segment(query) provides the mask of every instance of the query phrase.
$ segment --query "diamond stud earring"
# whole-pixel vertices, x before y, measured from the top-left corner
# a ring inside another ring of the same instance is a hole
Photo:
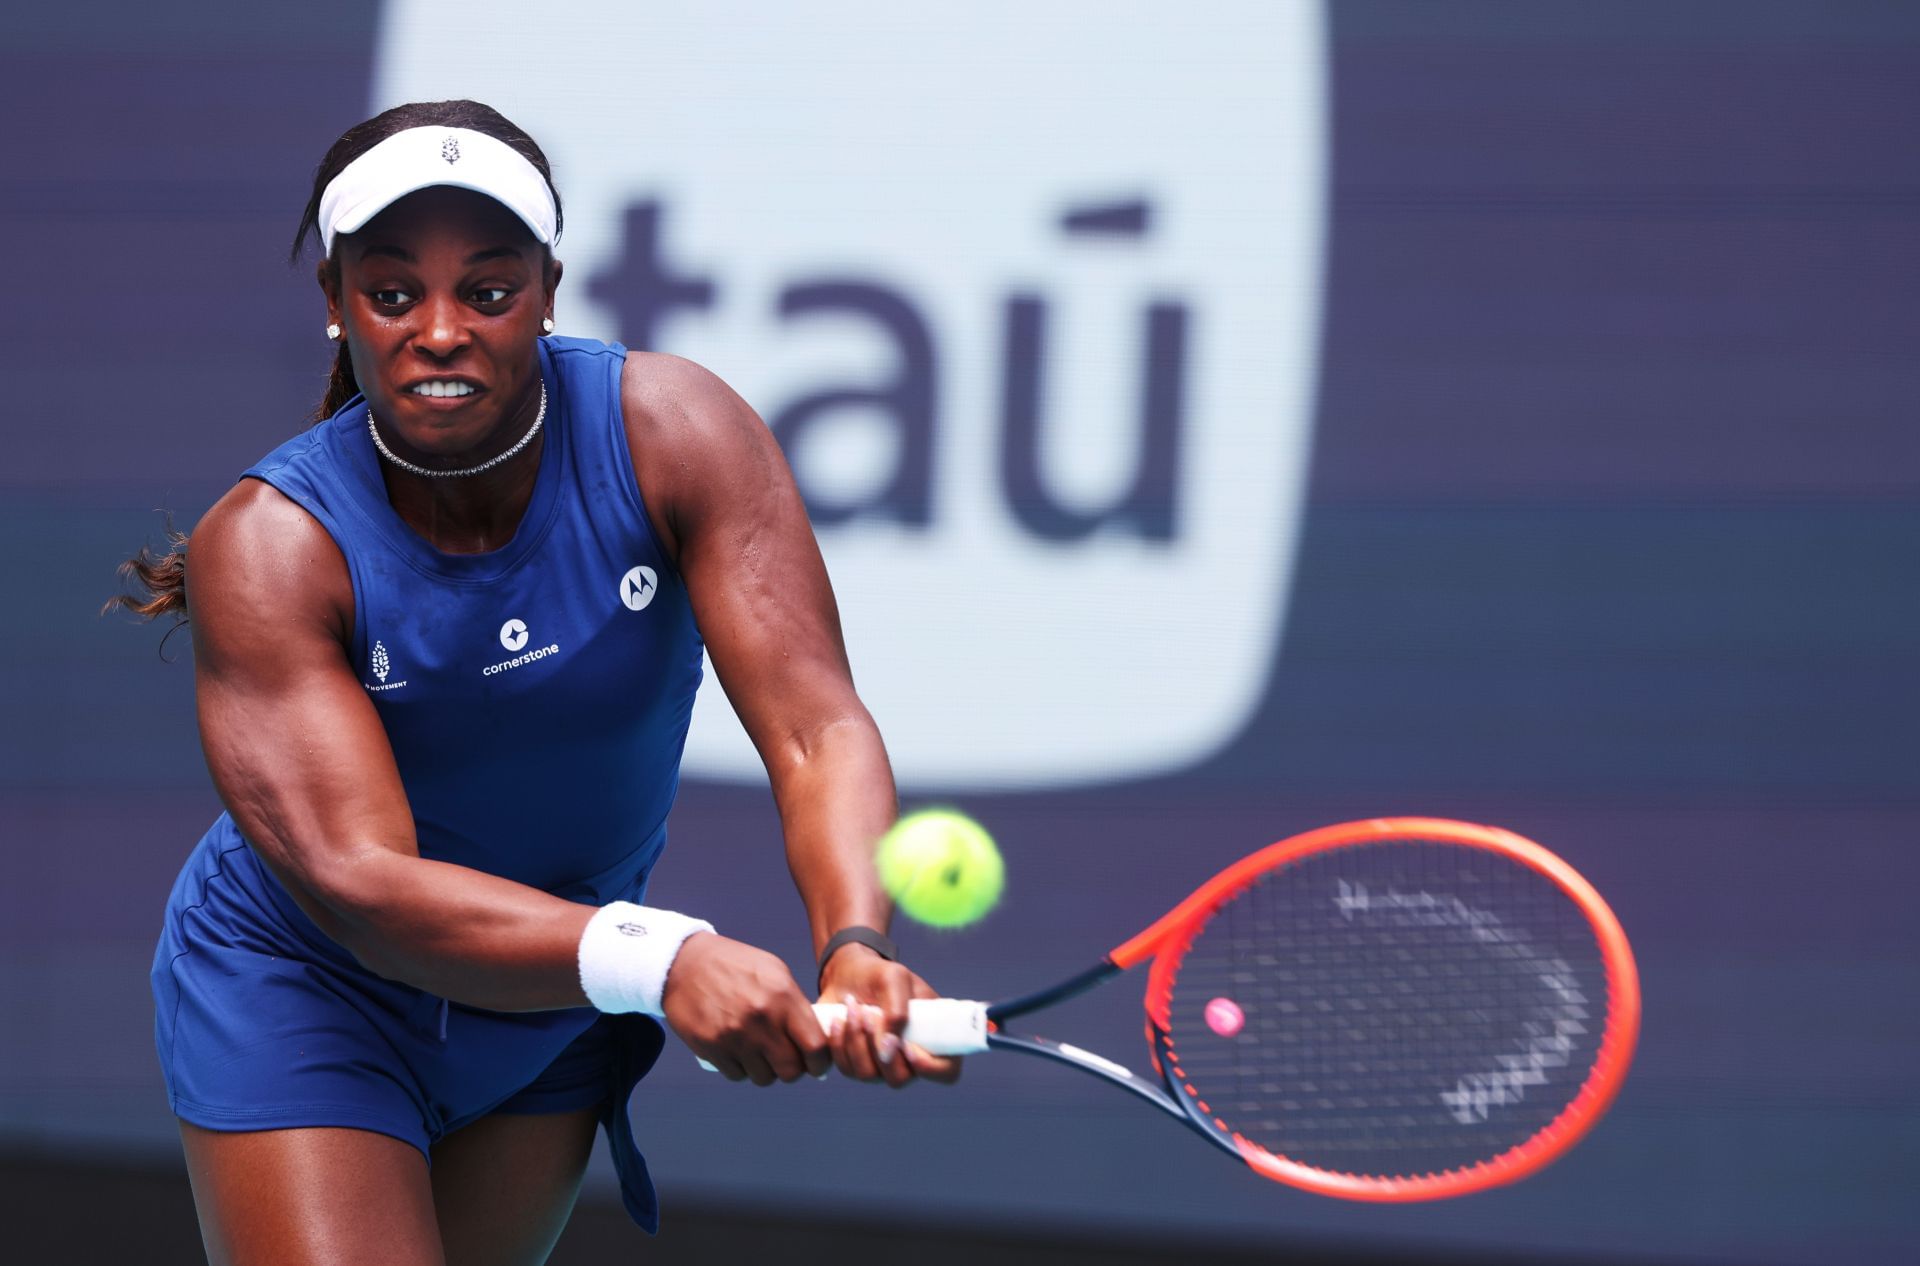
[[[555,327],[555,323],[553,319],[549,317],[543,318],[542,325],[543,331],[548,334],[553,334]]]
[[[326,337],[331,341],[339,341],[342,334],[342,328],[340,324],[336,323],[329,323],[326,328]]]

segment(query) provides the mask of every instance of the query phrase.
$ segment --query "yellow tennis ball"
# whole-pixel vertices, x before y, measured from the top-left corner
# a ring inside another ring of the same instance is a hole
[[[996,905],[1004,886],[1004,863],[991,836],[978,823],[954,809],[927,809],[902,817],[879,841],[875,860],[882,884],[902,912],[920,923],[943,928],[962,927],[979,919]]]

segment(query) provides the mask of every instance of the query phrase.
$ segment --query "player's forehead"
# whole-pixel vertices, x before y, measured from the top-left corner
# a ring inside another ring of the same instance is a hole
[[[540,253],[539,245],[522,220],[500,202],[479,192],[451,186],[436,186],[416,191],[396,200],[355,233],[342,235],[336,247],[343,264],[375,258],[396,259],[417,263],[464,263],[481,255],[507,262],[532,262]]]

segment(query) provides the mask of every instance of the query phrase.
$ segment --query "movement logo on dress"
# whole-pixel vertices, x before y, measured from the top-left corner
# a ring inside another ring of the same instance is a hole
[[[1200,22],[1178,6],[1143,6],[1120,21],[1094,0],[990,0],[913,12],[867,0],[752,6],[750,20],[716,20],[711,5],[627,6],[555,0],[541,11],[552,30],[593,30],[592,40],[527,41],[524,13],[448,0],[386,0],[374,70],[373,107],[470,94],[473,65],[515,65],[509,115],[532,132],[566,178],[569,329],[702,362],[754,406],[788,456],[832,577],[854,674],[904,786],[947,790],[1051,787],[1168,775],[1235,741],[1266,695],[1291,587],[1318,375],[1328,177],[1327,37],[1321,0],[1220,0]],[[766,772],[710,672],[697,700],[683,765],[688,776],[759,782]],[[672,51],[634,75],[634,47]],[[980,68],[1012,65],[1019,69],[983,91]],[[630,609],[644,587],[623,578],[619,596]]]
[[[628,610],[639,611],[649,606],[657,591],[657,573],[650,567],[640,565],[632,568],[624,575],[620,583],[620,598]]]
[[[389,683],[387,679],[391,671],[391,659],[383,643],[377,639],[370,654],[370,668],[380,685],[365,686],[369,692],[377,692],[395,690],[408,685],[406,679]]]

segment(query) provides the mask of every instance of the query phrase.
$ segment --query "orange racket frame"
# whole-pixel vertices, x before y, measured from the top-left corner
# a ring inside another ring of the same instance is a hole
[[[1203,1129],[1211,1116],[1192,1087],[1181,1080],[1177,1053],[1169,1036],[1171,992],[1182,955],[1213,911],[1269,871],[1308,856],[1391,839],[1416,838],[1481,849],[1509,858],[1548,878],[1582,911],[1596,935],[1609,991],[1603,1033],[1590,1073],[1574,1099],[1547,1127],[1512,1149],[1471,1167],[1416,1177],[1385,1177],[1343,1173],[1309,1166],[1273,1153],[1234,1132],[1216,1117],[1211,1119],[1250,1168],[1267,1178],[1313,1192],[1352,1200],[1386,1202],[1424,1201],[1470,1194],[1527,1177],[1566,1152],[1587,1133],[1610,1106],[1623,1083],[1639,1033],[1641,1006],[1637,969],[1625,933],[1610,908],[1590,884],[1568,864],[1541,845],[1504,829],[1436,818],[1406,817],[1363,820],[1326,827],[1283,840],[1244,858],[1215,876],[1164,916],[1105,956],[1115,969],[1125,970],[1151,958],[1146,994],[1147,1032],[1157,1071],[1183,1107]]]

